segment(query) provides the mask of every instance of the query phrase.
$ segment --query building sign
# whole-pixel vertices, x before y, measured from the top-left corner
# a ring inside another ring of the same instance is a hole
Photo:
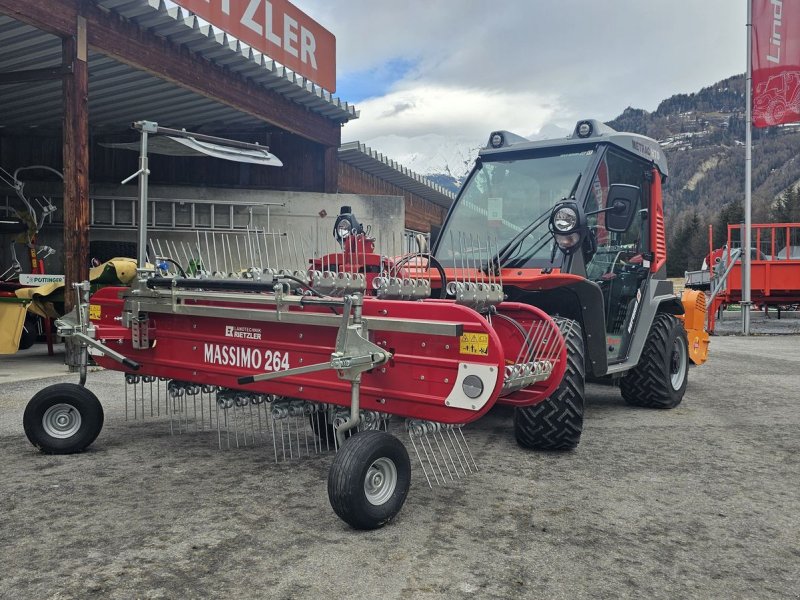
[[[336,90],[335,36],[287,0],[174,0],[174,2],[255,49],[331,92]]]
[[[752,76],[753,126],[766,127],[786,123],[800,121],[800,0],[753,0],[752,17]]]

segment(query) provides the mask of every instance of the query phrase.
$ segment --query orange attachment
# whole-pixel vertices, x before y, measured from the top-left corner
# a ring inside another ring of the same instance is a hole
[[[705,329],[706,309],[706,298],[702,291],[687,289],[681,294],[681,300],[685,311],[684,315],[677,317],[682,320],[687,334],[689,356],[694,364],[701,365],[706,362],[708,356],[709,334]]]

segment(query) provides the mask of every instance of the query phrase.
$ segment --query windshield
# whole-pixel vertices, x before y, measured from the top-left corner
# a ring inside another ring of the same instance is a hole
[[[586,169],[597,150],[597,146],[576,148],[542,151],[511,160],[484,160],[468,180],[441,233],[436,256],[444,266],[459,267],[476,259],[487,259],[487,241],[493,252],[501,248],[530,224],[548,211],[559,201],[569,196],[578,178]],[[545,225],[534,230],[520,246],[515,257],[517,266],[538,266],[543,259],[549,265],[551,258],[551,238]],[[471,256],[477,252],[481,256]]]

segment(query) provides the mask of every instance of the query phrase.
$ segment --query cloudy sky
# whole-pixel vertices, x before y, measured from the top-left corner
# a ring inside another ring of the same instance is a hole
[[[343,128],[343,141],[359,140],[422,173],[439,171],[445,163],[458,172],[472,149],[483,143],[491,130],[505,129],[527,136],[550,130],[553,125],[569,129],[578,118],[612,119],[628,106],[654,110],[660,101],[677,92],[691,92],[745,70],[746,0],[407,0],[403,2],[380,0],[293,0],[297,6],[335,34],[337,42],[338,97],[355,104],[361,116]]]

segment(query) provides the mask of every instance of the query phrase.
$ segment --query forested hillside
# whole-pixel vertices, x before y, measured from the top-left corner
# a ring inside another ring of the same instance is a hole
[[[630,107],[608,124],[619,131],[637,132],[659,140],[667,155],[670,174],[664,194],[668,223],[668,265],[671,276],[681,276],[686,269],[697,269],[708,250],[708,224],[714,227],[715,247],[721,245],[726,235],[728,224],[742,221],[745,189],[745,97],[744,76],[735,76],[703,89],[694,94],[679,94],[663,101],[653,113]],[[800,124],[753,131],[752,174],[753,222],[800,221],[800,189],[795,189],[800,183]]]

